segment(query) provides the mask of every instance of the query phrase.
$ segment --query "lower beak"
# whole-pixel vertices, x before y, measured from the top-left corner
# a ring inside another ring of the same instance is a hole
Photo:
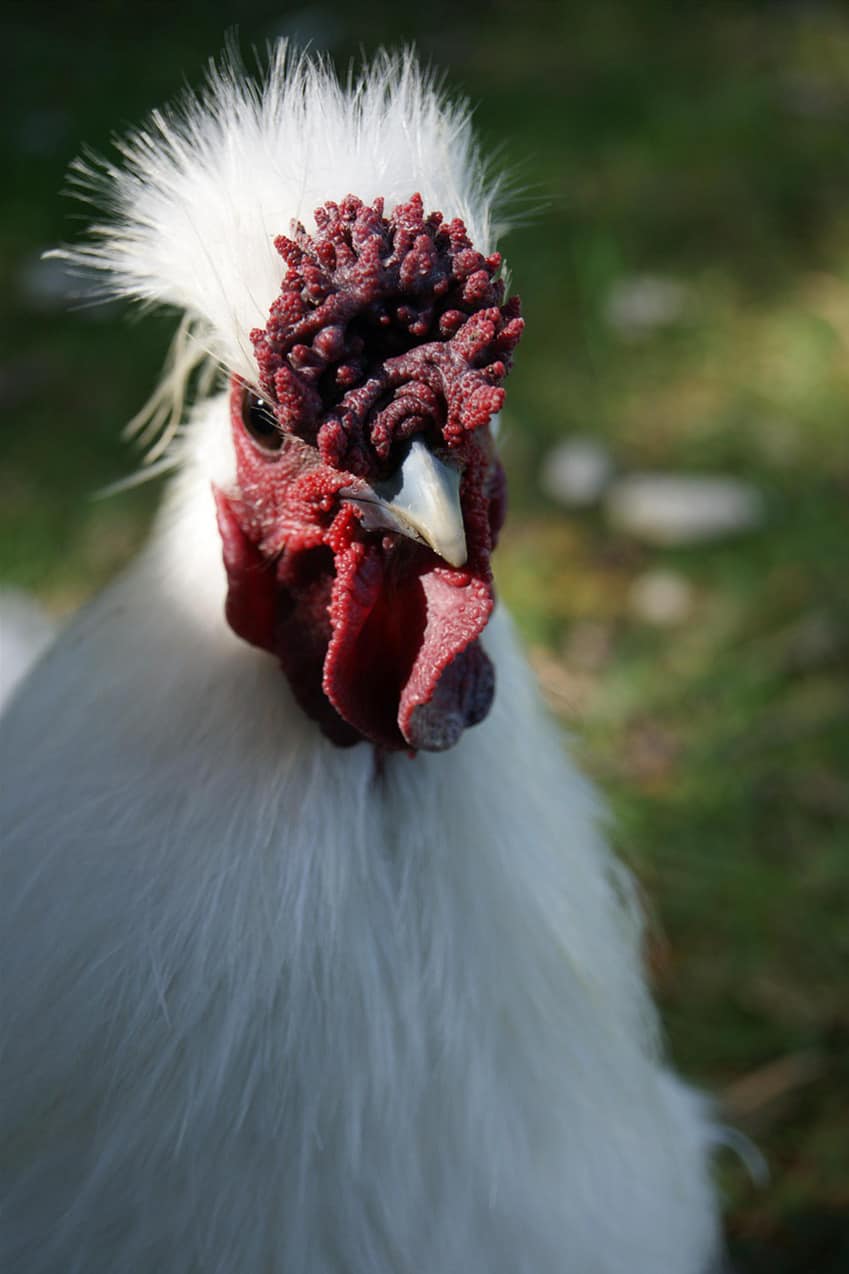
[[[420,437],[412,439],[408,454],[396,473],[389,479],[370,486],[364,483],[341,493],[348,502],[358,507],[363,525],[368,529],[389,529],[425,544],[452,566],[458,568],[466,562],[468,555],[460,496],[461,473],[457,469],[434,456]]]

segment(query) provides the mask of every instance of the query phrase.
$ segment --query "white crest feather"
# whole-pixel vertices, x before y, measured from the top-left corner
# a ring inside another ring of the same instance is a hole
[[[77,265],[105,273],[104,293],[178,308],[192,323],[193,344],[250,381],[256,376],[249,331],[265,324],[285,271],[273,241],[298,219],[311,229],[316,206],[353,193],[368,202],[383,195],[388,209],[419,191],[427,209],[462,218],[478,248],[490,251],[494,235],[492,212],[500,182],[488,179],[472,136],[468,105],[450,103],[412,54],[382,55],[358,78],[342,84],[326,61],[289,55],[284,41],[273,47],[263,83],[247,78],[233,55],[210,67],[206,90],[171,113],[154,112],[147,126],[119,144],[125,166],[78,160],[73,172],[78,188],[111,211],[113,220],[93,226],[91,243],[57,254]],[[182,394],[174,378],[188,375],[195,363],[181,358],[178,349],[167,395],[176,402]]]

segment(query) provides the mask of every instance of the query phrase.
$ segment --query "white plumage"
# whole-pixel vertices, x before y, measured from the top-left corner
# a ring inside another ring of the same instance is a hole
[[[105,292],[173,306],[199,320],[212,352],[230,369],[252,381],[257,370],[248,335],[252,328],[263,325],[280,286],[282,266],[273,242],[296,219],[310,227],[316,205],[354,193],[366,202],[383,195],[388,209],[418,190],[426,206],[463,219],[473,242],[484,252],[491,251],[499,226],[492,213],[500,182],[485,170],[475,145],[467,107],[449,103],[420,71],[412,55],[380,58],[368,74],[344,88],[321,61],[289,59],[284,43],[277,45],[262,89],[229,63],[210,67],[208,92],[201,101],[188,100],[179,115],[154,114],[147,125],[121,145],[124,167],[78,161],[73,172],[79,186],[112,211],[113,220],[94,226],[92,244],[65,254],[74,262],[106,272]]]
[[[0,710],[10,697],[29,669],[51,642],[54,633],[54,626],[41,607],[26,594],[16,589],[0,589]]]
[[[0,1268],[22,1274],[680,1274],[705,1274],[717,1252],[717,1218],[708,1160],[715,1133],[704,1104],[665,1068],[639,956],[640,926],[628,878],[606,851],[597,799],[562,753],[503,612],[496,612],[483,637],[498,674],[494,710],[447,754],[390,755],[378,770],[369,744],[337,749],[298,708],[274,658],[241,642],[222,619],[226,583],[210,485],[233,480],[227,396],[202,401],[175,446],[181,463],[148,546],[120,579],[71,623],[16,697],[2,721],[2,1052],[0,1056]],[[224,70],[182,119],[158,118],[126,147],[128,169],[107,175],[116,220],[76,256],[105,268],[112,290],[185,310],[197,340],[229,369],[256,380],[247,329],[264,321],[283,271],[270,240],[326,198],[385,195],[388,207],[420,189],[426,204],[463,217],[477,243],[490,247],[493,187],[483,180],[465,113],[448,107],[409,58],[381,60],[363,82],[342,89],[319,64],[289,64],[280,50],[260,91]]]

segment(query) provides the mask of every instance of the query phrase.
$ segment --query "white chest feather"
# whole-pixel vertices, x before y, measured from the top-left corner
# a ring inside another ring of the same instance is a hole
[[[593,795],[560,754],[559,740],[539,709],[504,616],[486,631],[499,678],[495,710],[448,755],[393,756],[378,770],[370,746],[334,749],[296,709],[274,661],[230,638],[210,604],[222,578],[186,601],[191,569],[167,567],[177,517],[189,535],[197,511],[182,503],[134,570],[82,616],[9,714],[3,734],[4,1013],[2,1177],[7,1209],[0,1265],[30,1274],[76,1270],[396,1274],[518,1274],[703,1274],[714,1240],[714,1206],[706,1172],[710,1130],[699,1103],[665,1072],[657,1058],[653,1012],[643,984],[627,881],[611,863],[600,837]]]

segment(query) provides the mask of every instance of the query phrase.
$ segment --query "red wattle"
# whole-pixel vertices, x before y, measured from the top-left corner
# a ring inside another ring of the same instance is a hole
[[[458,741],[464,729],[479,723],[488,713],[494,693],[494,669],[477,641],[490,616],[494,602],[491,587],[479,578],[458,579],[461,573],[438,566],[420,576],[425,600],[425,624],[417,656],[399,699],[398,724],[406,743],[415,749],[444,750]]]
[[[387,748],[442,750],[455,744],[463,730],[485,718],[494,692],[494,670],[477,642],[494,605],[488,581],[450,568],[422,546],[401,542],[387,549],[355,542],[336,556],[337,572],[330,609],[333,632],[324,665],[323,690],[342,717],[368,738]]]

